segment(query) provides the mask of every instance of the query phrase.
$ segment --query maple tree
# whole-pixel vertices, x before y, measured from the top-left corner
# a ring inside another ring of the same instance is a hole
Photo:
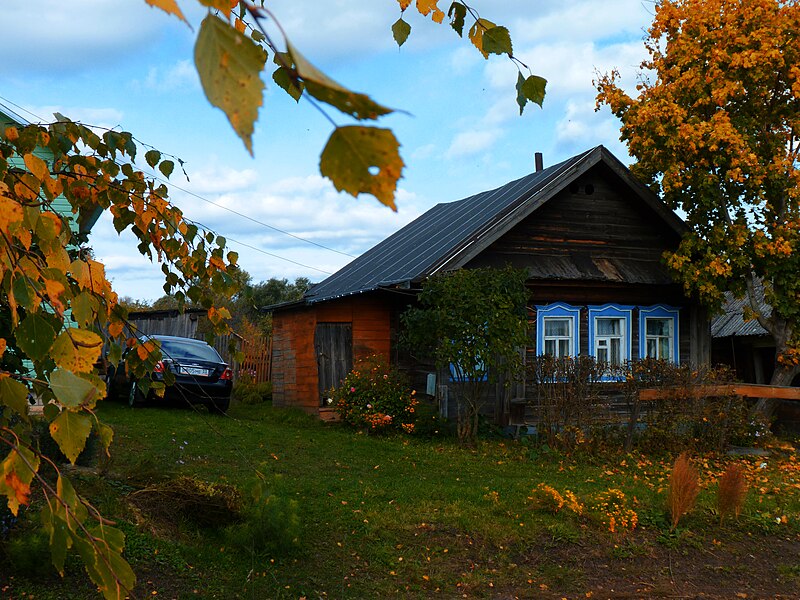
[[[667,262],[679,280],[715,311],[723,305],[726,291],[749,298],[751,317],[773,336],[776,344],[776,366],[771,383],[788,386],[800,370],[800,171],[798,167],[800,120],[800,4],[795,0],[662,0],[656,4],[655,17],[645,42],[649,57],[642,65],[637,97],[629,96],[619,84],[619,73],[613,72],[597,79],[598,105],[606,103],[622,122],[621,135],[636,160],[633,171],[662,195],[671,207],[682,210],[691,229],[675,252],[667,254]],[[774,408],[763,399],[758,407],[767,414]]]

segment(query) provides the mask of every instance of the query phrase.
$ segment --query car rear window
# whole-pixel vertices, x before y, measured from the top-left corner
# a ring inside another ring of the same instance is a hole
[[[220,356],[213,347],[204,344],[178,341],[174,340],[160,340],[162,352],[165,358],[170,358],[178,360],[184,359],[197,360],[216,362],[223,362]]]

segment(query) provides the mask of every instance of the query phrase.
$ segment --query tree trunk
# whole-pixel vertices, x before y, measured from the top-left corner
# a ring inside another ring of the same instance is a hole
[[[800,371],[797,366],[785,366],[780,364],[777,360],[779,354],[776,348],[776,361],[775,368],[769,385],[790,386],[794,378]],[[781,399],[771,398],[760,398],[754,407],[754,411],[771,420],[774,416],[781,402]]]

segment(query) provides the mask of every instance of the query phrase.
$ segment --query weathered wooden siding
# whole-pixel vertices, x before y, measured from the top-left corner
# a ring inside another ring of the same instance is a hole
[[[297,407],[313,414],[318,414],[321,404],[317,360],[314,342],[317,323],[349,323],[352,327],[352,355],[354,361],[372,354],[390,356],[392,335],[391,326],[392,302],[388,302],[380,295],[365,295],[337,300],[316,305],[281,310],[273,313],[273,405],[285,407]]]
[[[625,187],[615,185],[615,175],[600,164],[518,224],[474,260],[472,266],[502,266],[506,264],[527,268],[534,279],[575,279],[629,283],[669,283],[669,276],[661,261],[662,251],[675,247],[679,240],[678,235],[672,230]]]

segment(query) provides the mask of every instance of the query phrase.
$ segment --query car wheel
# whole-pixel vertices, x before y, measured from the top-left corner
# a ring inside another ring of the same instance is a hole
[[[131,408],[135,408],[140,407],[144,405],[146,401],[145,397],[135,380],[131,384],[128,400],[129,405]]]
[[[208,407],[210,412],[216,414],[221,415],[225,415],[229,409],[230,403],[230,398],[217,400],[211,402]]]

